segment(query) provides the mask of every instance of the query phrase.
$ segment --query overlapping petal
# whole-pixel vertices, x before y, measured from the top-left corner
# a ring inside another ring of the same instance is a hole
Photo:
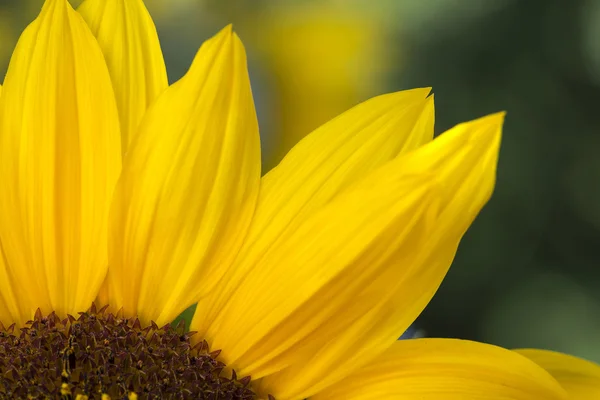
[[[140,122],[147,109],[168,86],[167,75],[158,36],[153,22],[142,0],[85,0],[76,10],[81,14],[95,36],[103,52],[110,73],[119,114],[121,133],[121,145],[122,155],[126,153],[132,139],[135,135]],[[101,304],[107,304],[109,300],[108,278],[100,289],[97,300]]]
[[[375,280],[382,271],[381,265],[391,257],[396,256],[409,263],[415,254],[407,250],[427,238],[427,233],[433,229],[439,199],[435,181],[424,175],[398,177],[397,181],[383,184],[381,179],[370,180],[345,194],[301,225],[295,232],[279,241],[265,257],[259,269],[255,270],[235,292],[226,307],[217,330],[209,329],[207,337],[214,348],[223,349],[228,364],[238,367],[240,374],[259,378],[287,367],[307,355],[316,345],[332,339],[333,335],[343,329],[351,329],[348,324],[329,324],[333,319],[342,322],[341,313],[348,323],[369,312],[374,306],[372,299],[360,299],[365,283]],[[355,307],[349,307],[350,297],[358,298]],[[287,398],[283,393],[276,392],[276,397]],[[311,368],[321,369],[317,364]]]
[[[0,281],[0,293],[13,293],[18,302],[19,316],[14,316],[15,308],[8,304],[14,321],[24,323],[39,306],[44,314],[55,310],[60,314],[75,313],[88,308],[107,271],[107,219],[110,202],[121,165],[119,127],[119,121],[109,75],[101,50],[83,19],[74,11],[66,0],[47,0],[37,19],[24,31],[13,54],[0,100],[0,175],[4,187],[0,195],[0,236],[4,253],[4,271],[8,276]]]
[[[600,399],[600,367],[599,365],[583,359],[569,355],[553,351],[534,349],[520,349],[515,351],[524,356],[530,359],[550,373],[561,385],[567,392],[572,400],[593,400]]]
[[[515,353],[495,346],[475,342],[452,339],[415,339],[397,342],[383,354],[364,367],[356,371],[348,377],[311,398],[315,400],[437,400],[441,399],[448,400],[565,400],[569,398],[563,389],[548,373],[526,358]]]
[[[314,131],[294,147],[278,166],[263,177],[256,212],[242,251],[235,264],[227,274],[227,279],[221,282],[217,290],[202,300],[196,312],[193,325],[200,337],[213,322],[224,303],[236,288],[256,266],[260,259],[280,236],[295,231],[308,216],[313,214],[351,184],[400,154],[408,152],[430,141],[433,136],[434,112],[433,97],[428,97],[429,88],[404,91],[377,97],[355,107]]]
[[[297,228],[280,236],[258,262],[259,268],[254,269],[231,295],[223,311],[203,335],[214,348],[223,349],[224,360],[242,374],[262,378],[261,390],[282,399],[308,397],[360,367],[391,345],[421,311],[433,295],[448,269],[461,236],[491,194],[495,180],[495,171],[503,116],[498,114],[455,127],[433,142],[388,163],[345,190],[321,210],[299,223]],[[422,184],[405,184],[413,175],[434,183],[441,202],[429,202],[417,197]]]
[[[16,321],[22,321],[22,315],[28,315],[28,310],[22,306],[24,306],[23,302],[17,297],[14,289],[15,285],[13,275],[10,269],[8,269],[4,254],[4,252],[0,244],[0,282],[2,282],[0,293],[0,330],[4,327],[6,328],[5,324],[9,325]]]
[[[78,9],[98,41],[104,54],[114,88],[121,126],[122,154],[126,153],[129,145],[145,112],[149,106],[168,86],[166,70],[155,26],[142,0],[85,0]]]
[[[254,211],[260,178],[260,147],[257,122],[247,72],[245,52],[239,39],[229,27],[202,45],[188,73],[178,82],[167,89],[147,112],[125,160],[111,213],[110,268],[111,306],[124,308],[127,315],[139,315],[142,320],[153,319],[160,323],[169,322],[217,283],[239,249]]]

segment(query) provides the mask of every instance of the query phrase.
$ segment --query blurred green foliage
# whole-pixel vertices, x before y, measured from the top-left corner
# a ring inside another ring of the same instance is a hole
[[[530,2],[511,0],[421,0],[277,1],[260,0],[167,1],[147,1],[159,29],[171,82],[183,75],[201,42],[231,21],[247,46],[254,91],[262,131],[266,165],[271,165],[291,128],[301,123],[305,133],[335,113],[378,93],[423,86],[433,86],[436,100],[436,131],[440,133],[454,124],[500,110],[508,110],[495,195],[464,239],[455,262],[441,288],[417,323],[430,336],[471,338],[511,347],[539,347],[563,351],[600,361],[600,205],[600,86],[600,2],[588,0]],[[362,16],[355,24],[370,42],[357,41],[347,60],[333,68],[310,46],[329,46],[332,52],[349,43],[349,34],[325,37],[301,34],[281,31],[281,23],[298,25],[312,14],[303,11],[327,3],[332,26],[339,26],[339,16]],[[0,68],[6,69],[7,58],[20,31],[40,7],[41,1],[0,1]],[[287,43],[295,48],[302,65],[312,65],[313,71],[302,79],[316,78],[318,93],[309,98],[317,117],[308,108],[289,106],[307,93],[294,92],[305,86],[294,62],[282,62]],[[336,73],[336,68],[355,70],[360,65],[361,74],[347,74],[347,86],[329,85],[331,78],[314,74]],[[270,45],[269,35],[279,34],[280,49]],[[301,17],[287,21],[290,10]],[[282,117],[285,106],[292,110]],[[347,96],[334,91],[347,90]]]

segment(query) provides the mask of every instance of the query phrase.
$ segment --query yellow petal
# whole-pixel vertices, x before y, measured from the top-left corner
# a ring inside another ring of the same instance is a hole
[[[249,233],[235,265],[227,275],[227,280],[213,293],[201,303],[196,312],[194,325],[200,337],[212,322],[225,301],[278,237],[288,232],[294,232],[303,221],[351,184],[400,154],[408,152],[430,141],[433,136],[434,110],[433,97],[427,97],[430,88],[405,91],[376,97],[353,108],[313,132],[292,149],[279,165],[263,177],[257,207]]]
[[[13,322],[21,321],[21,316],[28,314],[27,310],[23,308],[24,302],[20,301],[15,292],[16,287],[11,270],[8,270],[1,244],[0,245],[0,331],[2,326],[6,327],[10,326]]]
[[[78,9],[98,41],[105,56],[115,93],[120,120],[122,148],[122,154],[125,154],[141,120],[148,107],[168,86],[166,70],[155,26],[142,0],[85,0]],[[101,288],[97,302],[104,305],[108,300],[108,278]]]
[[[531,360],[548,371],[561,385],[574,400],[595,400],[600,399],[600,366],[589,361],[569,355],[546,350],[532,349],[520,349],[515,351]]]
[[[293,231],[280,236],[230,297],[217,319],[203,334],[213,349],[221,349],[224,360],[242,375],[252,375],[254,379],[262,378],[261,390],[282,399],[307,397],[343,377],[387,349],[414,320],[433,295],[450,266],[461,236],[493,190],[502,116],[494,115],[454,128],[429,144],[388,163],[349,188],[321,210],[304,221]],[[424,184],[434,184],[441,198],[438,206],[421,193]]]
[[[528,359],[508,350],[482,343],[453,339],[416,339],[398,341],[383,354],[364,367],[310,399],[317,400],[390,400],[394,399],[411,400],[415,399],[424,400],[549,400],[568,399],[566,393],[551,376]]]
[[[0,234],[11,281],[25,315],[20,315],[20,322],[29,319],[38,306],[45,313],[55,310],[61,314],[74,313],[88,308],[107,271],[107,225],[109,205],[121,165],[118,115],[108,72],[99,46],[83,20],[65,0],[47,0],[37,19],[22,34],[11,60],[0,102],[0,178],[4,185],[0,198]]]
[[[427,173],[432,170],[436,170],[445,193],[446,200],[435,236],[430,239],[430,245],[437,239],[443,240],[449,237],[461,237],[492,194],[495,185],[497,161],[501,138],[501,131],[505,113],[501,112],[477,119],[471,122],[459,124],[417,151],[408,154],[398,161],[405,173]]]
[[[246,66],[246,56],[240,40],[229,27],[203,44],[186,76],[165,91],[147,113],[126,157],[111,216],[111,238],[109,250],[111,262],[109,274],[111,289],[117,283],[110,305],[123,306],[127,314],[139,314],[142,319],[153,319],[160,323],[169,322],[214,285],[237,252],[245,234],[254,210],[260,179],[260,147],[257,121]]]
[[[168,87],[167,76],[156,28],[142,0],[85,0],[78,9],[100,44],[106,60],[114,88],[121,125],[122,152],[124,155],[148,106]]]
[[[260,378],[289,364],[303,351],[289,351],[292,344],[302,350],[302,341],[309,335],[316,334],[316,329],[335,330],[340,326],[328,326],[327,322],[348,305],[349,297],[354,294],[360,296],[364,284],[374,279],[381,271],[382,260],[403,252],[409,259],[414,255],[407,250],[424,238],[426,232],[432,229],[437,211],[435,181],[428,176],[404,176],[393,183],[382,185],[380,181],[371,180],[342,196],[300,226],[296,232],[277,243],[263,260],[260,268],[254,271],[237,290],[226,307],[218,331],[209,330],[208,338],[215,349],[223,349],[227,362],[240,368],[240,374]],[[372,301],[359,302],[362,311],[367,312]]]

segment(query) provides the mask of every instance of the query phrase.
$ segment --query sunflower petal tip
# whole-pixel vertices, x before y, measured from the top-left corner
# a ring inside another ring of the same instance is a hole
[[[487,122],[492,129],[492,133],[489,135],[497,140],[502,136],[502,131],[506,113],[505,111],[501,111],[490,115],[487,118]]]
[[[219,31],[211,40],[215,40],[215,41],[219,42],[221,47],[227,47],[235,51],[242,47],[243,49],[243,44],[241,40],[233,28],[233,24],[230,23]]]
[[[368,100],[366,103],[376,104],[398,105],[405,106],[409,104],[417,105],[418,104],[425,104],[429,99],[428,95],[429,95],[431,88],[414,88],[416,89],[401,90],[376,96]]]
[[[500,111],[495,113],[489,114],[478,119],[480,120],[482,124],[484,124],[488,126],[496,126],[499,128],[501,128],[504,122],[505,116],[506,116],[506,112],[504,111]]]
[[[506,111],[500,111],[489,115],[488,117],[493,120],[498,122],[501,124],[503,123],[506,116]]]
[[[71,6],[67,0],[48,0],[46,1],[45,1],[42,7],[42,12],[56,9],[53,7],[60,6],[59,10],[63,10],[68,9],[66,8]]]
[[[51,0],[57,3],[58,5],[62,7],[62,9],[67,10],[74,11],[74,9],[71,4],[68,0]]]
[[[233,26],[233,25],[234,24],[230,23],[223,28],[221,30],[217,35],[218,36],[224,36],[230,38],[234,35]]]
[[[411,93],[419,97],[425,98],[431,94],[432,88],[433,87],[420,87],[422,88],[417,88],[401,91],[395,93]]]
[[[502,129],[506,113],[503,111],[484,116],[472,121],[461,124],[460,125],[467,127],[471,126],[471,129],[465,131],[468,142],[478,141],[482,139],[485,141],[497,141],[502,135]]]

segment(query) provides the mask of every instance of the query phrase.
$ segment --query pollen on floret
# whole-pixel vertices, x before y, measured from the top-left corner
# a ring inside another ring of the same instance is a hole
[[[177,399],[213,397],[218,398],[255,399],[256,395],[249,387],[250,377],[238,378],[234,371],[231,377],[225,377],[221,374],[226,365],[216,359],[218,351],[210,351],[206,341],[201,341],[193,347],[189,341],[195,332],[186,332],[184,322],[175,327],[168,324],[160,328],[152,321],[148,327],[142,327],[138,319],[123,318],[121,313],[114,314],[106,312],[107,306],[99,310],[94,305],[86,312],[80,312],[78,319],[70,315],[61,320],[54,312],[44,317],[38,309],[33,320],[17,331],[14,324],[6,328],[0,325],[0,398],[56,398],[81,400],[94,399],[109,400],[126,398],[130,400],[141,398],[170,398]]]

